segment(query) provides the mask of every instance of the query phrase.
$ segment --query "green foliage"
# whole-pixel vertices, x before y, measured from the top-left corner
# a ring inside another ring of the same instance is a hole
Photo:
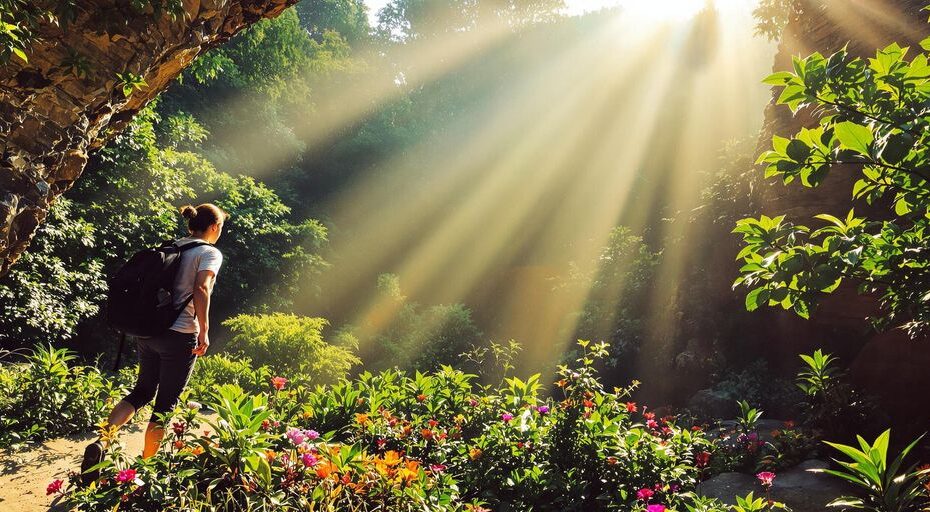
[[[930,266],[925,254],[927,225],[930,220],[930,154],[926,140],[930,123],[925,106],[930,96],[930,66],[927,54],[921,53],[908,60],[906,50],[893,43],[868,60],[852,57],[844,50],[825,58],[818,53],[794,60],[794,71],[775,73],[764,82],[783,88],[777,101],[796,111],[814,108],[820,125],[802,129],[791,138],[773,137],[773,149],[762,154],[758,161],[766,165],[766,177],[780,177],[786,184],[796,180],[808,187],[817,187],[834,168],[861,168],[862,176],[853,186],[852,199],[889,209],[876,220],[856,215],[852,209],[844,217],[822,214],[815,217],[827,225],[816,230],[789,220],[785,216],[750,218],[739,221],[734,232],[743,235],[744,247],[737,257],[746,263],[734,285],[747,288],[746,306],[749,311],[765,305],[782,307],[807,318],[821,295],[836,290],[845,279],[857,282],[861,292],[880,294],[882,310],[873,319],[877,327],[904,326],[913,337],[924,331],[930,323]]]
[[[23,443],[85,431],[90,426],[104,418],[117,399],[122,396],[131,377],[130,372],[123,372],[116,378],[104,374],[94,367],[73,364],[76,356],[66,349],[57,349],[39,344],[23,362],[0,365],[0,448],[6,448]]]
[[[145,89],[148,85],[142,76],[129,72],[125,72],[123,73],[117,73],[117,85],[121,91],[124,97],[129,98],[134,91]]]
[[[262,315],[238,315],[223,322],[232,332],[232,337],[226,348],[230,353],[249,358],[254,365],[265,366],[276,375],[296,378],[303,376],[315,383],[331,383],[345,377],[350,369],[360,362],[356,354],[357,340],[342,338],[348,345],[338,346],[324,341],[323,332],[328,323],[325,319],[275,313]]]
[[[509,0],[490,2],[479,2],[467,0],[392,0],[379,13],[379,30],[382,36],[402,40],[431,39],[443,35],[473,31],[479,28],[487,28],[498,23],[517,28],[538,23],[551,22],[560,16],[559,11],[565,7],[564,0]]]
[[[765,36],[772,41],[779,40],[785,27],[789,21],[798,19],[800,15],[804,12],[804,4],[799,0],[760,0],[753,10],[753,16],[756,20],[756,34]]]
[[[752,407],[745,400],[741,400],[737,402],[739,409],[739,415],[737,418],[738,425],[744,433],[748,433],[754,430],[762,417],[763,411]]]
[[[577,320],[576,337],[583,339],[604,339],[610,342],[611,354],[606,363],[608,367],[615,368],[633,360],[644,340],[647,303],[643,297],[654,283],[656,269],[661,259],[661,251],[656,251],[645,242],[642,236],[636,235],[627,226],[619,226],[612,230],[604,247],[594,262],[572,263],[569,274],[557,287],[558,292],[586,293],[586,300]]]
[[[20,346],[25,347],[51,339],[64,339],[72,337],[81,321],[96,314],[104,297],[106,287],[102,261],[90,256],[100,237],[94,225],[75,214],[76,205],[68,199],[59,199],[50,209],[46,222],[41,225],[30,247],[6,276],[0,280],[0,343],[6,347]]]
[[[260,392],[266,388],[272,375],[270,370],[265,366],[255,366],[249,358],[235,358],[222,353],[208,355],[197,359],[195,370],[192,374],[188,387],[190,396],[198,400],[207,400],[215,390],[222,386],[229,385],[234,385],[246,392],[254,394]]]
[[[849,382],[847,374],[837,366],[838,360],[829,353],[825,354],[819,349],[812,354],[800,356],[804,364],[797,377],[797,384],[806,395],[802,413],[805,423],[826,437],[834,439],[845,439],[857,431],[862,431],[880,422],[880,413],[870,397],[865,396]]]
[[[378,277],[378,291],[384,299],[383,304],[386,312],[393,313],[388,324],[381,328],[363,326],[362,332],[375,332],[370,336],[363,334],[361,344],[369,350],[363,357],[367,368],[374,369],[397,368],[430,370],[458,361],[460,355],[481,342],[482,334],[471,318],[471,311],[462,304],[424,306],[410,301],[403,295],[398,276],[391,274],[383,274]]]
[[[845,445],[834,443],[825,443],[847,456],[845,460],[833,459],[843,468],[838,470],[823,470],[823,472],[843,479],[859,488],[861,494],[839,498],[830,503],[830,507],[841,507],[845,510],[865,510],[873,512],[914,512],[926,509],[930,504],[924,485],[930,480],[930,469],[917,469],[917,465],[904,466],[905,459],[920,440],[919,438],[908,445],[891,461],[888,453],[891,430],[886,430],[870,445],[862,436],[857,436],[859,447]]]
[[[219,415],[205,435],[195,410],[181,411],[160,452],[150,460],[127,460],[115,446],[102,468],[105,483],[84,489],[70,489],[64,496],[65,505],[76,510],[155,510],[168,506],[197,510],[447,510],[641,510],[645,502],[636,496],[642,488],[653,491],[647,503],[667,505],[670,509],[715,512],[729,510],[719,502],[695,496],[694,490],[701,473],[694,467],[694,455],[712,446],[702,433],[669,418],[631,411],[627,403],[631,388],[604,391],[592,363],[608,353],[605,345],[582,342],[580,361],[560,370],[561,397],[543,398],[536,375],[524,380],[512,376],[498,389],[476,385],[474,376],[446,367],[432,373],[408,374],[395,370],[374,374],[366,372],[354,380],[316,388],[290,387],[253,396],[242,394],[237,387],[220,388],[209,404]],[[116,481],[122,470],[124,482]]]

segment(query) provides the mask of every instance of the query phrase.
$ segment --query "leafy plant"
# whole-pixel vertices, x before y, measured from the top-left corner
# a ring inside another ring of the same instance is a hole
[[[75,354],[65,349],[58,349],[45,345],[38,345],[24,362],[0,365],[0,449],[61,435],[84,432],[103,418],[118,398],[122,397],[131,378],[131,371],[125,371],[117,376],[105,375],[95,367],[72,364],[76,358]]]
[[[149,86],[142,76],[127,71],[122,73],[117,73],[117,87],[119,87],[124,97],[129,98],[134,91],[143,89]]]
[[[797,376],[798,387],[807,395],[803,407],[803,418],[805,423],[829,438],[844,438],[850,436],[857,429],[866,428],[876,422],[878,411],[871,398],[864,395],[850,383],[845,372],[837,366],[838,359],[819,349],[809,355],[803,354],[799,355],[804,364]]]
[[[741,400],[737,402],[740,412],[737,421],[740,428],[744,433],[748,433],[754,430],[762,416],[763,411],[756,408],[751,407],[748,402]]]
[[[839,470],[826,469],[822,471],[842,479],[862,489],[862,496],[847,496],[836,499],[828,506],[876,512],[911,512],[926,509],[930,502],[924,486],[930,477],[930,469],[917,469],[917,463],[904,467],[905,459],[923,436],[910,443],[891,461],[888,454],[891,429],[884,431],[871,445],[862,436],[857,436],[859,447],[827,442],[827,444],[846,456],[847,460],[833,459],[843,468]]]
[[[908,49],[892,43],[866,61],[843,50],[828,57],[815,53],[805,58],[795,58],[793,71],[777,72],[764,82],[782,88],[777,103],[786,105],[794,112],[811,111],[820,125],[803,129],[789,138],[774,136],[771,149],[760,156],[767,177],[780,177],[786,184],[797,180],[805,187],[817,187],[834,168],[861,169],[861,177],[852,188],[852,199],[872,205],[888,205],[889,212],[876,219],[858,216],[852,208],[846,216],[816,215],[826,226],[814,229],[781,216],[742,219],[733,231],[742,235],[744,246],[736,258],[745,262],[734,285],[747,288],[746,306],[749,311],[765,305],[778,306],[807,318],[822,294],[831,293],[847,280],[857,283],[860,291],[881,296],[881,309],[872,319],[877,327],[904,326],[913,337],[930,327],[930,302],[924,300],[930,290],[930,265],[926,253],[930,206],[930,153],[925,139],[930,127],[930,118],[924,106],[930,97],[930,65],[927,52],[908,59]],[[930,37],[921,46],[930,51]]]

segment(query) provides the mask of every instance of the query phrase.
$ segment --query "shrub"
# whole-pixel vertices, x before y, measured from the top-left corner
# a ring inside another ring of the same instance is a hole
[[[272,373],[291,377],[304,376],[314,383],[332,383],[344,377],[352,367],[360,362],[355,353],[358,344],[354,339],[340,336],[343,345],[339,346],[327,343],[323,337],[323,331],[329,325],[325,319],[304,317],[289,314],[276,313],[259,315],[238,315],[223,322],[232,332],[232,339],[225,349],[230,353],[250,359],[256,366],[267,366]]]
[[[132,378],[132,370],[125,370],[114,378],[104,374],[94,366],[70,365],[76,356],[67,350],[40,345],[36,347],[25,362],[0,366],[0,448],[10,447],[22,443],[85,431],[103,418],[117,399],[121,397]]]
[[[830,354],[818,349],[810,355],[801,354],[800,357],[804,363],[797,377],[798,387],[806,394],[802,412],[805,423],[822,434],[825,438],[840,439],[848,439],[857,430],[870,429],[880,417],[878,409],[870,397],[863,395],[849,380],[846,373],[837,366],[837,359]]]
[[[270,370],[264,366],[256,366],[247,358],[238,359],[224,354],[215,354],[199,358],[188,386],[190,395],[200,400],[206,400],[218,387],[231,384],[237,386],[248,393],[258,393],[267,387],[269,381],[272,376]]]

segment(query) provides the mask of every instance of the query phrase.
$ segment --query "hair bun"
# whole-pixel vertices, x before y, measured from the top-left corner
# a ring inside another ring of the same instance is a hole
[[[197,215],[197,209],[190,205],[182,206],[180,210],[182,216],[187,219],[194,219]]]

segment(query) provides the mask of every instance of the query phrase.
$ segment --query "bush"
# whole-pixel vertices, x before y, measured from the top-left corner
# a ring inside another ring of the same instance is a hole
[[[472,319],[470,309],[461,304],[444,304],[425,306],[408,300],[402,293],[398,276],[391,274],[383,274],[378,277],[378,290],[385,305],[386,314],[390,319],[384,327],[371,327],[367,329],[376,333],[370,341],[364,344],[371,352],[365,354],[365,368],[384,369],[395,367],[406,370],[433,371],[445,364],[459,363],[459,356],[473,346],[479,344],[483,335]]]
[[[305,378],[316,384],[331,383],[345,377],[350,369],[361,361],[356,357],[357,341],[341,333],[336,333],[341,345],[328,344],[323,337],[323,331],[328,325],[327,320],[279,313],[258,315],[239,315],[225,321],[223,325],[231,330],[232,338],[226,348],[228,352],[250,360],[255,366],[266,366],[272,373],[292,378]]]
[[[91,366],[70,365],[76,356],[67,350],[38,345],[25,362],[0,366],[0,448],[6,448],[22,443],[85,431],[104,418],[116,400],[122,397],[132,379],[133,370],[125,370],[114,378]]]
[[[272,376],[270,370],[264,366],[255,367],[249,358],[238,359],[224,354],[215,354],[198,358],[195,369],[192,374],[188,387],[190,395],[199,400],[207,400],[217,388],[224,385],[235,385],[248,393],[258,393],[267,386],[269,381]]]
[[[632,388],[604,391],[593,367],[594,360],[607,354],[606,346],[583,343],[579,366],[560,368],[559,398],[542,398],[538,374],[523,380],[512,376],[496,389],[474,384],[475,376],[445,367],[434,373],[409,375],[397,370],[363,375],[331,386],[284,388],[249,396],[236,387],[221,387],[210,403],[220,414],[206,435],[198,423],[196,411],[185,411],[155,458],[128,460],[111,447],[100,485],[66,492],[63,504],[73,510],[159,510],[170,509],[253,510],[488,510],[621,510],[625,511],[664,510],[665,506],[710,512],[728,510],[718,502],[696,497],[693,492],[706,462],[701,454],[713,448],[701,430],[679,424],[674,417],[661,418],[628,400]]]

